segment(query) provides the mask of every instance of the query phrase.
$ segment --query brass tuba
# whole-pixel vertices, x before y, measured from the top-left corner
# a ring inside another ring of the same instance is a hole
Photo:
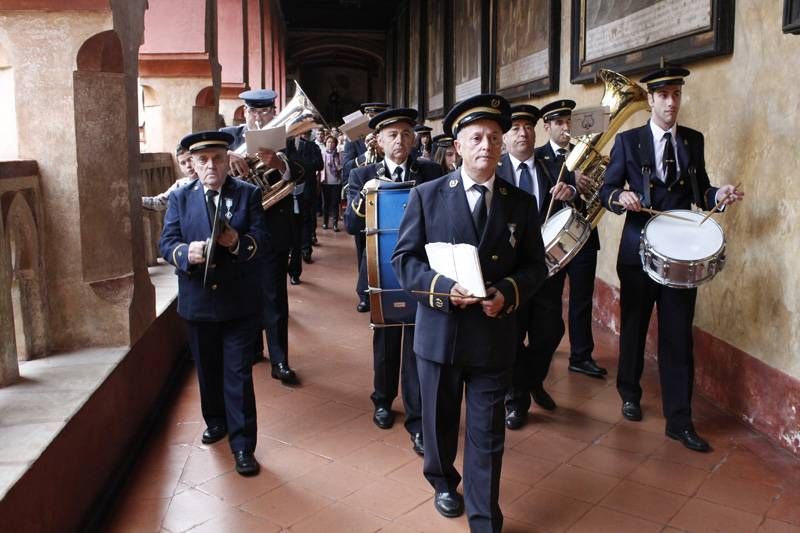
[[[601,105],[609,107],[610,115],[608,128],[602,133],[584,135],[575,139],[575,145],[565,163],[568,170],[580,172],[590,178],[593,187],[590,193],[582,196],[585,202],[585,208],[582,214],[586,220],[590,222],[593,228],[597,226],[605,211],[599,197],[599,193],[610,158],[600,153],[604,146],[615,136],[617,131],[632,114],[640,110],[649,110],[646,91],[624,75],[602,68],[598,75],[605,85]]]
[[[269,175],[276,171],[268,167],[253,155],[247,155],[245,142],[236,149],[235,153],[244,156],[250,169],[250,174],[244,179],[258,186],[262,192],[262,206],[265,211],[290,194],[296,183],[303,178],[304,171],[302,166],[285,161],[287,165],[291,166],[291,178],[287,180],[281,179],[270,184]],[[298,84],[295,80],[295,94],[278,115],[260,129],[285,126],[287,137],[295,137],[307,132],[316,127],[329,127],[322,116]]]

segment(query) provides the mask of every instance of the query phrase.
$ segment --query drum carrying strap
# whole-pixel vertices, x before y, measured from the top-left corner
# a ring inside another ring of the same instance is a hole
[[[651,208],[650,186],[650,182],[652,171],[654,167],[654,149],[651,129],[649,125],[640,129],[639,142],[639,151],[641,163],[641,170],[643,178],[643,190],[641,202],[642,206],[647,208]]]
[[[709,208],[702,203],[704,199],[700,195],[696,174],[696,167],[694,163],[696,159],[692,146],[687,141],[682,145],[685,146],[688,153],[688,165],[687,172],[688,172],[695,205],[696,205],[700,208]]]

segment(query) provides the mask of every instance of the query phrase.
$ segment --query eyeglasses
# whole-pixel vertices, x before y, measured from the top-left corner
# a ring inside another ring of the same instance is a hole
[[[246,107],[246,111],[251,114],[256,115],[269,115],[275,113],[275,106],[270,106],[272,107],[256,108]]]

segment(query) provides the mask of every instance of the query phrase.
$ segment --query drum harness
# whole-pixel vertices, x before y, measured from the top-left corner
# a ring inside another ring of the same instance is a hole
[[[654,167],[654,150],[650,128],[644,128],[640,130],[639,145],[639,150],[641,161],[641,171],[644,179],[644,183],[641,204],[643,207],[651,208],[650,187],[651,174]],[[689,163],[687,171],[690,177],[690,182],[695,203],[698,207],[702,205],[696,177],[696,169],[692,162],[694,158],[691,150],[687,149],[689,157]]]

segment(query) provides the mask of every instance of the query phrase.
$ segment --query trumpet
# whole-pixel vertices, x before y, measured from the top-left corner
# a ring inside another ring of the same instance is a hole
[[[244,157],[250,169],[249,175],[244,179],[259,187],[262,192],[262,207],[265,211],[290,194],[296,183],[304,177],[304,168],[298,164],[291,164],[291,176],[289,180],[279,179],[270,181],[270,175],[276,170],[268,167],[255,156],[247,154],[245,142],[234,151]],[[316,127],[328,127],[327,123],[297,82],[295,80],[295,92],[292,98],[277,116],[258,129],[272,128],[284,126],[286,130],[286,137],[295,137],[311,130]],[[284,162],[289,165],[289,161]]]

